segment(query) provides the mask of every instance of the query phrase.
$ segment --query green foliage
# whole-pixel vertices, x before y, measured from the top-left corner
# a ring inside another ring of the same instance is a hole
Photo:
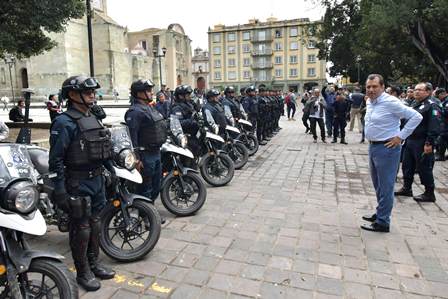
[[[7,52],[13,54],[17,57],[21,58],[39,54],[54,47],[57,44],[45,34],[51,32],[62,32],[69,19],[75,18],[81,18],[85,12],[85,1],[80,0],[3,0],[0,6],[0,22],[1,26],[0,33],[0,56]]]
[[[380,73],[389,81],[394,81],[404,83],[419,80],[427,80],[439,84],[443,82],[442,77],[445,68],[443,64],[448,58],[448,40],[445,35],[448,30],[448,0],[345,0],[341,1],[321,0],[326,9],[323,26],[317,35],[323,40],[318,44],[321,58],[326,58],[335,64],[330,70],[330,75],[347,74],[353,81],[357,81],[358,57],[362,83],[368,73]],[[415,39],[419,39],[418,28],[422,29],[427,40],[422,50],[416,46]]]

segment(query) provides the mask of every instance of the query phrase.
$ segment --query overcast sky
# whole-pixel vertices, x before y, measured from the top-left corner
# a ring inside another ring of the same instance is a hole
[[[318,20],[324,15],[324,9],[316,4],[317,1],[309,0],[215,0],[199,0],[195,1],[181,0],[167,0],[163,1],[145,0],[108,0],[108,14],[122,26],[126,26],[132,31],[153,27],[158,28],[165,28],[172,23],[179,23],[183,28],[192,41],[192,50],[199,46],[206,50],[208,46],[207,34],[208,28],[216,24],[233,25],[248,23],[249,18],[257,18],[264,22],[268,17],[273,16],[280,20],[299,18],[310,18],[310,20]]]

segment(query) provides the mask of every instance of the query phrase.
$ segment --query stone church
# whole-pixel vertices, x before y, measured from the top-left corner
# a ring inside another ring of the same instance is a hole
[[[162,83],[173,90],[178,84],[192,84],[191,49],[191,41],[179,24],[171,24],[167,29],[151,28],[136,32],[128,32],[127,28],[116,23],[107,13],[107,0],[92,0],[93,15],[92,23],[95,76],[102,87],[100,91],[105,99],[110,98],[114,89],[118,92],[120,98],[127,98],[132,81],[141,78],[151,78],[156,85],[157,91]],[[13,64],[9,65],[0,60],[0,97],[4,95],[11,96],[11,82],[17,98],[22,88],[32,88],[35,92],[35,100],[58,92],[64,79],[70,76],[79,74],[88,75],[89,71],[88,40],[87,35],[87,22],[85,17],[82,19],[70,20],[64,33],[50,33],[51,38],[57,42],[57,46],[51,50],[40,55],[17,61]],[[154,50],[162,54],[161,48],[166,48],[165,57],[154,57]]]

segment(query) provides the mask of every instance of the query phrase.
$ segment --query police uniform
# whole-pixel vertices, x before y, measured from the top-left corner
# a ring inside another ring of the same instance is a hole
[[[438,150],[437,154],[438,156],[436,160],[439,161],[445,161],[445,155],[446,149],[448,145],[448,95],[441,103],[442,118],[440,135],[438,139]]]
[[[424,154],[424,148],[425,144],[430,145],[434,147],[436,139],[439,134],[440,128],[441,114],[440,107],[429,97],[421,101],[415,101],[412,107],[423,116],[423,120],[406,140],[406,146],[404,150],[402,167],[404,184],[402,189],[395,195],[412,195],[412,185],[415,171],[418,171],[421,182],[425,187],[425,191],[424,195],[433,200],[429,201],[435,201],[434,192],[434,179],[433,175],[434,153]],[[419,199],[422,196],[414,198],[419,201],[428,201]]]
[[[78,110],[69,102],[68,110],[54,120],[50,129],[50,138],[49,169],[54,185],[54,196],[55,202],[59,207],[70,213],[70,225],[69,238],[74,262],[77,272],[77,280],[87,291],[97,290],[101,286],[94,276],[104,279],[112,278],[115,272],[98,265],[100,224],[99,213],[106,204],[105,183],[102,173],[102,166],[112,169],[112,153],[110,133],[96,116],[88,111],[84,113]],[[81,77],[71,77],[63,83],[63,92],[66,99],[69,90],[77,91],[100,88],[95,79]],[[96,82],[97,86],[90,88],[82,85],[85,81]]]
[[[203,112],[205,116],[206,125],[209,127],[213,127],[218,126],[219,128],[219,134],[223,134],[225,132],[225,128],[227,124],[227,122],[224,108],[220,102],[210,101],[210,96],[218,96],[220,93],[214,90],[210,90],[207,94],[207,102],[203,108]]]
[[[150,199],[155,200],[160,192],[161,179],[162,173],[160,147],[166,140],[167,136],[167,127],[164,118],[156,109],[149,105],[141,103],[137,99],[133,99],[133,104],[128,110],[125,115],[126,124],[128,125],[133,145],[136,150],[139,159],[143,164],[142,176],[144,181],[138,187],[137,193]]]

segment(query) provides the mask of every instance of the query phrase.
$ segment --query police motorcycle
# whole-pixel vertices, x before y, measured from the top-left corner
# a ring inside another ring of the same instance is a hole
[[[203,112],[197,112],[195,117],[199,125],[199,129],[196,137],[199,139],[200,147],[200,154],[199,163],[199,168],[202,176],[207,183],[217,187],[226,185],[233,179],[235,167],[233,161],[223,149],[225,141],[222,137],[218,135],[219,128],[215,127],[213,133],[206,125],[202,113]]]
[[[247,149],[249,157],[250,156],[254,155],[258,150],[259,146],[258,140],[254,133],[253,127],[252,123],[246,120],[242,119],[238,119],[236,122],[236,127],[242,132],[238,135],[237,140],[241,141],[245,146]]]
[[[225,142],[223,149],[229,156],[233,160],[234,164],[234,168],[237,170],[242,168],[248,161],[249,153],[248,155],[248,150],[244,144],[237,138],[242,133],[238,128],[233,126],[227,125],[225,128],[224,136]]]
[[[34,168],[25,146],[17,144],[0,144],[0,274],[0,298],[78,298],[78,288],[73,275],[62,261],[63,256],[51,252],[31,250],[25,238],[25,234],[40,236],[44,235],[46,231],[46,223],[40,211],[36,208],[39,200],[39,193],[36,187],[38,176]]]
[[[103,174],[106,180],[106,196],[109,201],[100,214],[101,224],[100,247],[106,255],[120,262],[130,262],[143,258],[154,248],[159,238],[161,229],[161,222],[160,215],[152,204],[151,200],[132,193],[127,188],[128,182],[141,183],[142,177],[135,168],[135,158],[128,128],[124,125],[117,125],[110,128],[113,151],[114,173],[104,169]],[[38,206],[42,212],[48,224],[58,225],[60,231],[67,232],[69,219],[67,215],[55,207],[52,200],[53,192],[53,185],[49,175],[48,165],[49,153],[48,149],[32,145],[27,145],[27,149],[33,163],[40,175],[37,186],[40,193],[40,200]]]
[[[167,140],[161,147],[162,172],[163,176],[160,194],[162,203],[168,211],[178,216],[189,216],[194,214],[201,209],[206,200],[207,193],[205,184],[199,175],[197,170],[185,166],[194,163],[194,157],[191,151],[187,147],[187,138],[184,134],[179,120],[175,115],[171,115],[169,123],[169,132]]]

